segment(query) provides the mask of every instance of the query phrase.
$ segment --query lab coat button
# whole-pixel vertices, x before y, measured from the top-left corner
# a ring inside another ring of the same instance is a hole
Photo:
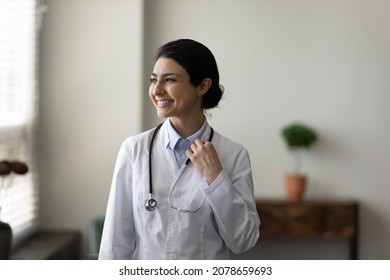
[[[178,227],[177,223],[172,223],[171,226],[172,229],[176,229]]]

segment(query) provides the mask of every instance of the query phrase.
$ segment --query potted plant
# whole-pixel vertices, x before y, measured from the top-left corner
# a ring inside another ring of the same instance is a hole
[[[307,180],[307,176],[301,172],[303,152],[309,149],[313,144],[317,142],[318,138],[316,131],[312,128],[308,126],[301,123],[291,123],[282,128],[282,135],[284,139],[289,150],[293,153],[294,159],[294,168],[292,173],[286,174],[285,179],[285,186],[287,195],[287,199],[291,201],[299,201],[302,199],[304,192],[306,188]]]

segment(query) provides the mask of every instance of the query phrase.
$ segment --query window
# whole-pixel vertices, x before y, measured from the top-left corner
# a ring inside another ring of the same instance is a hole
[[[6,176],[0,176],[0,219],[10,224],[13,230],[14,244],[37,228],[38,222],[37,166],[35,158],[35,139],[34,134],[37,124],[37,74],[37,37],[38,33],[37,26],[37,0],[0,0],[0,160],[20,160],[26,162],[30,171],[24,175],[11,174]]]

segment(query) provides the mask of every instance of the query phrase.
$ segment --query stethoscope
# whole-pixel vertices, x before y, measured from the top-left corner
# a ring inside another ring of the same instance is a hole
[[[152,150],[155,138],[163,123],[160,123],[155,129],[152,136],[149,149],[149,190],[148,199],[145,200],[145,204],[144,205],[146,210],[151,211],[155,210],[157,206],[157,202],[156,200],[152,198],[153,189],[152,184]],[[174,187],[181,173],[180,173],[178,177],[176,178],[175,182],[171,188],[168,198],[169,205],[174,209],[179,211],[182,212],[188,212],[193,213],[198,211],[203,203],[204,199],[204,196],[198,207],[194,210],[190,210],[180,207],[176,207],[172,205],[171,200],[170,198]],[[212,140],[214,135],[214,131],[212,127],[209,128],[211,129],[210,134],[208,140],[210,143]],[[185,162],[185,166],[186,166],[190,163],[190,159],[188,157]]]

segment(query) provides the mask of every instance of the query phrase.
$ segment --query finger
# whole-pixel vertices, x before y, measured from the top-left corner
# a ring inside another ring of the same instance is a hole
[[[199,139],[196,139],[191,145],[190,147],[193,152],[197,151],[203,144]]]
[[[203,146],[205,143],[203,141],[198,138],[199,139],[196,139],[194,143],[198,146]]]
[[[192,150],[188,150],[187,149],[186,154],[188,158],[192,158],[193,155],[193,151]]]

